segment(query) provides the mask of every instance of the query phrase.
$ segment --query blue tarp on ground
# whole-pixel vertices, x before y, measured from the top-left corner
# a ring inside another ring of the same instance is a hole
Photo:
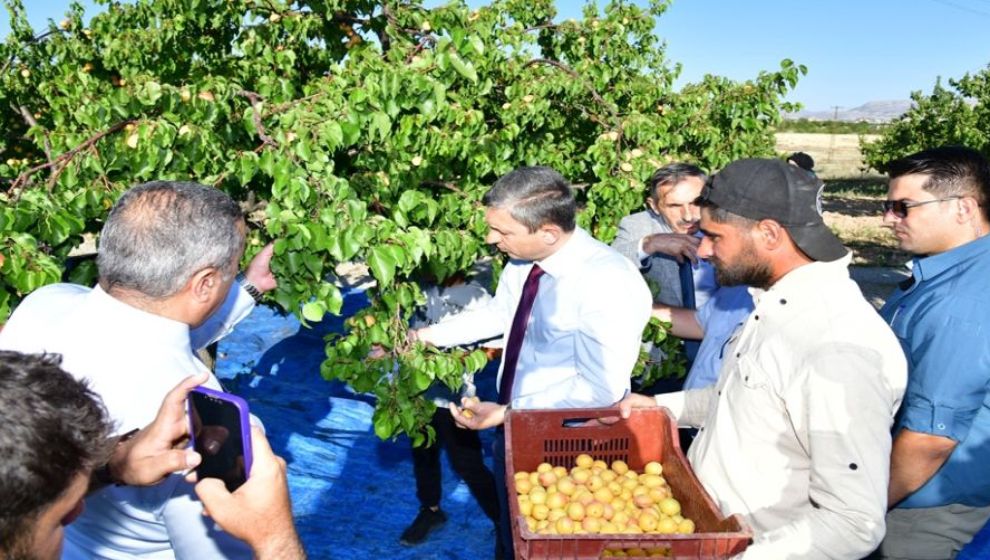
[[[492,557],[494,542],[492,526],[460,480],[444,460],[443,508],[449,521],[422,544],[411,548],[398,544],[399,536],[418,511],[408,440],[404,437],[395,442],[382,442],[374,435],[371,423],[373,399],[350,392],[341,382],[325,382],[319,375],[326,333],[342,331],[342,320],[368,304],[362,291],[346,292],[342,315],[304,329],[292,316],[281,315],[269,307],[258,307],[218,348],[217,373],[228,390],[246,398],[253,413],[263,420],[274,451],[287,460],[296,524],[310,557],[316,560],[341,558],[355,560],[403,559],[472,559]],[[990,557],[990,524],[958,557],[969,559]],[[496,361],[477,377],[479,395],[489,400],[493,398]],[[491,433],[482,433],[487,459],[490,468]]]
[[[381,442],[372,429],[373,398],[352,393],[341,383],[322,380],[318,369],[324,357],[324,335],[342,330],[342,320],[368,304],[362,291],[346,292],[342,317],[332,317],[304,329],[293,316],[282,315],[267,307],[259,307],[219,345],[216,371],[227,390],[246,398],[253,413],[264,422],[273,449],[287,461],[296,523],[306,549],[312,559],[462,559],[491,558],[495,546],[492,526],[445,458],[443,506],[449,521],[420,545],[406,548],[398,543],[400,534],[418,512],[409,441],[404,437],[394,442]],[[493,365],[478,376],[479,393],[490,398],[494,393]],[[491,434],[483,434],[487,462],[491,467]]]

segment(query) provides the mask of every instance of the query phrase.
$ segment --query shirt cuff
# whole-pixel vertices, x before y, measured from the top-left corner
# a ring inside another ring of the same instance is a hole
[[[655,400],[658,406],[667,407],[677,420],[679,427],[701,427],[705,420],[711,407],[716,405],[716,400],[718,395],[716,386],[712,385],[704,388],[687,390],[656,395]]]
[[[901,427],[906,428],[912,431],[952,439],[958,442],[964,441],[969,432],[972,421],[979,409],[969,410],[960,410],[949,406],[924,403],[906,402],[900,423]]]
[[[657,406],[666,407],[679,422],[685,407],[685,391],[678,391],[678,392],[659,394],[654,396]]]
[[[641,237],[637,245],[637,256],[641,267],[646,266],[648,259],[650,255],[644,252],[643,247],[646,237]]]

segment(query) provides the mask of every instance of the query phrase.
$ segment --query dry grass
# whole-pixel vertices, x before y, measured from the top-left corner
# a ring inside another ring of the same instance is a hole
[[[862,160],[859,146],[860,138],[857,134],[794,133],[776,133],[776,147],[779,152],[788,153],[799,151],[807,153],[814,158],[818,175],[824,179],[849,178],[866,178],[876,175],[871,171],[863,171]],[[864,135],[867,141],[875,140],[877,135]]]
[[[825,222],[854,254],[853,264],[863,266],[900,266],[910,260],[910,255],[897,249],[896,239],[888,228],[884,227],[879,202],[885,198],[885,184],[877,181],[827,181],[823,206]]]
[[[784,153],[800,151],[808,153],[815,159],[817,174],[826,181],[824,212],[825,222],[854,253],[853,264],[861,266],[889,267],[902,265],[910,259],[909,255],[897,249],[895,239],[889,229],[883,227],[878,203],[885,197],[886,185],[884,177],[863,170],[859,146],[860,138],[857,134],[777,133],[777,151]],[[875,139],[876,135],[865,135],[867,141]]]

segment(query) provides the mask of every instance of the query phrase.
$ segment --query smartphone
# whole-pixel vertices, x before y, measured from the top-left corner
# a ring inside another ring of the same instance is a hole
[[[245,483],[250,473],[252,460],[250,423],[247,403],[240,397],[198,386],[190,392],[188,398],[188,410],[190,422],[190,431],[193,449],[201,455],[202,461],[196,469],[197,478],[220,478],[231,493]]]

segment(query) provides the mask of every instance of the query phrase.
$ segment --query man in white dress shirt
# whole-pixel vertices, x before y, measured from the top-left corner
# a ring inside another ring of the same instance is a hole
[[[630,374],[638,356],[642,332],[650,316],[651,295],[634,264],[575,225],[576,204],[569,185],[561,175],[546,167],[523,167],[499,179],[483,198],[489,230],[487,241],[511,257],[501,274],[495,296],[487,305],[464,312],[414,333],[421,340],[439,346],[455,346],[502,335],[504,352],[499,376],[500,402],[464,403],[476,416],[468,419],[452,404],[452,414],[461,425],[477,430],[502,425],[507,408],[571,408],[608,406],[619,400],[630,389]],[[504,468],[504,436],[498,434],[494,456],[502,510],[500,534],[505,557],[512,557]]]
[[[670,409],[679,423],[700,428],[687,457],[702,483],[726,514],[741,513],[755,531],[754,542],[742,556],[747,559],[860,559],[872,551],[884,535],[892,423],[906,386],[906,364],[896,338],[847,274],[850,255],[824,224],[820,213],[821,181],[802,170],[779,160],[740,160],[718,173],[701,196],[703,240],[698,254],[713,263],[720,285],[752,285],[755,309],[729,341],[718,382],[712,387],[654,396],[630,395],[619,405],[626,414],[630,407],[661,405]]]
[[[70,284],[44,286],[24,299],[0,334],[0,348],[30,353],[55,353],[63,355],[62,367],[77,378],[86,379],[105,404],[111,418],[120,434],[150,424],[164,396],[185,377],[207,370],[192,352],[225,334],[253,308],[255,295],[276,285],[267,265],[272,253],[269,247],[249,266],[249,280],[232,290],[244,245],[245,225],[239,206],[222,191],[193,183],[153,182],[133,188],[121,197],[106,220],[98,249],[99,285],[92,289]],[[174,558],[206,559],[251,557],[250,548],[219,529],[205,516],[191,486],[175,474],[153,487],[109,486],[89,496],[85,513],[66,532],[65,559]],[[204,385],[219,390],[219,382],[211,375]]]

